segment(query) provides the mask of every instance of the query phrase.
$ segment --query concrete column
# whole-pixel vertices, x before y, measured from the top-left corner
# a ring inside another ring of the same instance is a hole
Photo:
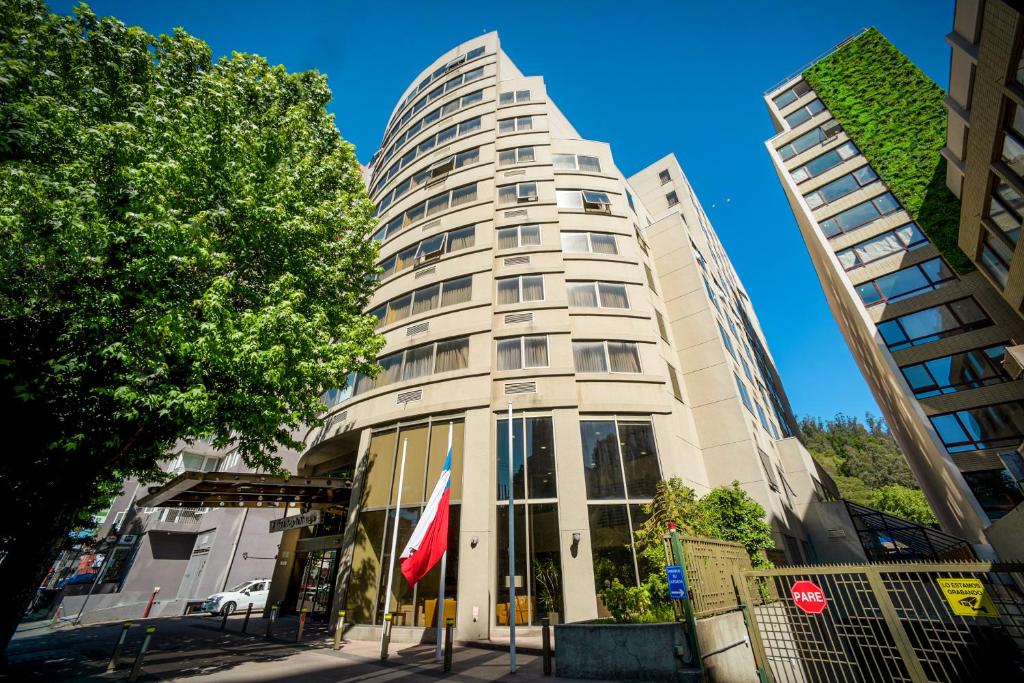
[[[575,409],[553,410],[558,503],[564,613],[563,618],[568,622],[597,618],[595,586],[591,548],[588,510],[584,475],[579,411]],[[573,533],[579,533],[579,543],[573,543]]]
[[[271,606],[276,603],[285,600],[296,560],[295,548],[301,534],[302,528],[286,530],[282,534],[273,573],[267,601],[263,613],[264,618],[269,616]],[[298,513],[298,507],[294,511]],[[289,513],[293,512],[289,508]]]
[[[494,583],[494,529],[496,488],[494,446],[494,417],[489,409],[468,410],[465,417],[462,496],[461,508],[456,626],[460,640],[488,639],[491,621],[491,594]]]
[[[329,623],[332,631],[336,623],[338,611],[345,608],[355,545],[358,529],[358,522],[364,484],[371,433],[371,429],[363,429],[360,435],[356,463],[353,485],[347,516],[342,545],[339,551],[338,570],[335,580],[334,599],[330,610]]]

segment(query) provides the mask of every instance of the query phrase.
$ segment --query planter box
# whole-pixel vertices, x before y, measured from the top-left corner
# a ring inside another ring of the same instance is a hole
[[[554,626],[557,646],[556,673],[559,677],[581,679],[610,679],[626,681],[702,681],[702,676],[698,667],[686,664],[683,658],[689,651],[683,625],[679,623],[635,624],[613,624],[581,622]]]

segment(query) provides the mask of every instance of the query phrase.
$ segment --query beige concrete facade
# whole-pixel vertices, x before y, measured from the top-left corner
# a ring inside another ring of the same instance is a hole
[[[870,179],[869,164],[826,107],[792,127],[786,119],[818,97],[798,75],[765,94],[765,101],[778,134],[766,143],[834,317],[909,464],[945,531],[969,540],[982,555],[992,553],[985,532],[1005,501],[994,501],[988,485],[1004,471],[1003,458],[1014,450],[1024,418],[1019,401],[1024,397],[1024,385],[999,367],[1003,347],[1018,343],[1024,333],[1021,320],[979,272],[957,277],[940,258],[939,252],[914,225],[908,213],[894,199],[886,200],[887,187],[877,178],[840,197],[822,201],[816,191],[854,172]],[[872,200],[884,208],[875,219],[843,228],[843,212]],[[909,291],[901,291],[902,282],[924,276],[918,265],[940,275]],[[977,364],[983,350],[988,350],[990,359]],[[961,442],[952,433],[964,433]],[[921,377],[934,378],[934,386]],[[795,99],[784,93],[800,93]]]
[[[407,451],[397,549],[401,550],[436,479],[452,430],[452,516],[445,611],[454,610],[460,639],[487,638],[508,629],[506,417],[510,402],[514,411],[517,508],[516,624],[537,625],[541,615],[574,622],[599,616],[598,589],[610,576],[636,582],[637,565],[627,545],[658,479],[679,476],[699,493],[736,480],[767,510],[781,555],[796,563],[817,559],[796,509],[795,488],[832,485],[822,473],[800,469],[807,482],[791,482],[777,443],[795,434],[795,422],[749,300],[675,157],[670,155],[627,179],[617,168],[608,143],[583,139],[551,101],[542,78],[523,75],[500,49],[498,36],[492,32],[452,49],[424,71],[403,95],[365,176],[380,216],[380,261],[385,270],[371,305],[386,341],[380,379],[354,378],[355,389],[329,395],[326,425],[309,434],[298,474],[353,474],[354,491],[338,565],[333,604],[357,624],[380,624],[403,449]],[[399,627],[424,628],[436,622],[437,569],[412,590],[397,571],[391,603]],[[283,595],[301,559],[296,552],[280,559],[271,599]],[[284,545],[298,550],[305,529],[285,533]]]
[[[959,245],[1019,316],[1024,304],[1024,261],[1016,257],[1024,200],[1024,157],[1019,148],[1024,141],[1024,71],[1020,68],[1024,43],[1024,15],[1002,0],[957,0],[953,29],[945,38],[951,47],[950,68],[950,92],[946,101],[948,112],[947,146],[942,152],[948,163],[947,185],[962,200]]]

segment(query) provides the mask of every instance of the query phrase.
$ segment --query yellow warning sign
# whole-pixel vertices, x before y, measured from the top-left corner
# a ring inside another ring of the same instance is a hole
[[[980,579],[966,578],[938,578],[937,582],[953,611],[955,615],[974,617],[999,617],[1000,614],[986,591],[985,587]]]

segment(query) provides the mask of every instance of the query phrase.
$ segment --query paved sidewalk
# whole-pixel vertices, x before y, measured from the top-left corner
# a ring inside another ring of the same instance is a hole
[[[309,683],[333,681],[434,681],[441,679],[472,681],[543,681],[541,657],[521,653],[517,655],[518,673],[510,675],[508,651],[455,646],[451,673],[443,673],[441,663],[434,660],[434,645],[393,643],[388,661],[380,662],[377,642],[351,641],[336,653],[322,625],[309,625],[302,643],[295,643],[296,620],[282,620],[274,626],[281,639],[264,640],[264,622],[252,618],[248,629],[252,635],[241,635],[242,617],[229,618],[226,632],[219,631],[220,619],[200,616],[150,619],[142,623],[157,628],[141,681],[291,681]],[[110,681],[125,680],[144,633],[141,627],[132,628],[118,672],[105,674],[106,664],[121,629],[120,623],[51,629],[39,624],[23,625],[7,650],[8,669],[0,675],[0,680],[24,682],[49,681]]]

